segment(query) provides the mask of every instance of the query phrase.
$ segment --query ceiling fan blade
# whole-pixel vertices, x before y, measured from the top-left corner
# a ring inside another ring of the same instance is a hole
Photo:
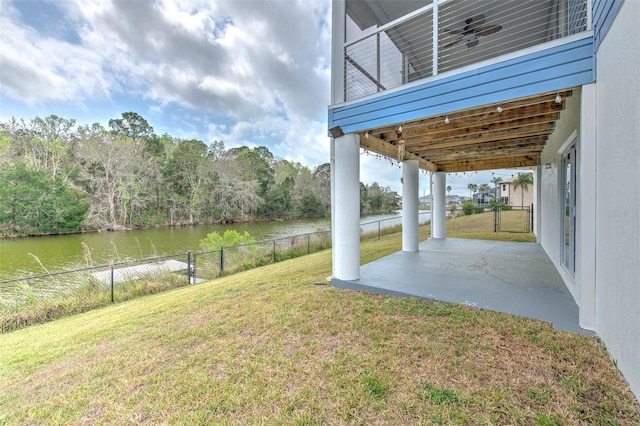
[[[465,31],[461,30],[449,29],[444,29],[444,32],[452,34],[461,34]]]
[[[479,27],[484,24],[485,20],[485,16],[481,14],[475,17],[471,18],[469,18],[464,22],[468,25],[468,29],[474,29]]]
[[[477,46],[479,43],[479,39],[475,38],[475,39],[470,41],[466,43],[467,47],[470,48]]]
[[[477,36],[485,36],[490,35],[496,33],[502,29],[502,26],[498,25],[492,25],[487,27],[481,28],[479,28],[477,32]]]
[[[454,46],[463,40],[463,38],[460,38],[455,41],[447,44],[442,48],[448,48]]]

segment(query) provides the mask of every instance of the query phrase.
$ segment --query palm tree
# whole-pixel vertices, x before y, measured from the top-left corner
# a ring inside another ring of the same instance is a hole
[[[446,189],[448,195],[450,195],[450,193],[452,189],[452,187],[451,186],[447,186]]]
[[[490,189],[490,185],[485,183],[482,184],[478,186],[478,191],[482,192]]]
[[[512,181],[514,190],[521,187],[521,207],[523,207],[524,191],[528,190],[528,186],[533,183],[533,173],[518,173],[518,176]]]
[[[494,176],[491,180],[491,182],[496,186],[494,187],[498,187],[500,183],[501,183],[503,179],[502,178],[498,176]]]
[[[472,193],[473,193],[477,192],[478,188],[478,185],[473,183],[469,183],[471,184],[468,184],[468,188],[470,191],[470,197],[472,200]]]

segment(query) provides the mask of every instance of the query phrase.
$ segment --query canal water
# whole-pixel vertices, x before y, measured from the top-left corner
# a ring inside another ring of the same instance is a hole
[[[73,269],[87,267],[89,262],[93,265],[100,265],[134,259],[138,259],[200,250],[200,242],[208,233],[217,232],[221,234],[228,230],[235,230],[241,233],[247,231],[255,241],[259,241],[275,239],[295,235],[330,230],[330,223],[328,219],[302,219],[298,220],[258,222],[171,228],[148,229],[128,231],[102,232],[69,235],[0,240],[0,281],[21,277],[44,274]],[[397,217],[399,213],[394,214],[362,217],[361,224]]]

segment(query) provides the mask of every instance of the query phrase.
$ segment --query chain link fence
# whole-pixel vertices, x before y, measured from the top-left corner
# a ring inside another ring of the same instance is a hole
[[[159,292],[189,284],[190,280],[189,252],[173,255],[136,260],[35,276],[24,277],[0,282],[0,332],[5,332],[48,321],[141,296]]]
[[[213,251],[189,252],[136,260],[0,281],[0,332],[7,332],[141,296],[156,293],[170,289],[212,280],[219,277],[293,258],[331,248],[331,231],[321,231],[229,247]],[[399,232],[402,225],[402,217],[397,217],[361,224],[361,239],[379,238],[389,233]],[[428,216],[420,214],[420,224],[428,223]]]

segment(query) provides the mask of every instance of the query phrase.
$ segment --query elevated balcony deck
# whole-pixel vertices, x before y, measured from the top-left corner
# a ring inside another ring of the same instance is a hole
[[[551,1],[529,0],[514,1],[494,0],[419,0],[406,2],[347,0],[345,9],[346,29],[346,41],[343,46],[344,84],[344,101],[347,102],[466,67],[482,64],[505,55],[529,51],[532,47],[591,31],[590,4],[589,0],[559,0]]]
[[[329,108],[329,128],[339,128],[344,133],[358,133],[363,148],[399,161],[417,158],[422,169],[432,171],[455,172],[538,165],[538,157],[564,106],[564,100],[576,89],[595,81],[594,46],[589,0],[575,0],[506,2],[501,0],[451,0],[404,2],[368,2],[347,0],[345,7],[347,41],[343,47],[343,72],[334,68],[334,74],[342,77],[342,94],[333,98],[342,100]]]

